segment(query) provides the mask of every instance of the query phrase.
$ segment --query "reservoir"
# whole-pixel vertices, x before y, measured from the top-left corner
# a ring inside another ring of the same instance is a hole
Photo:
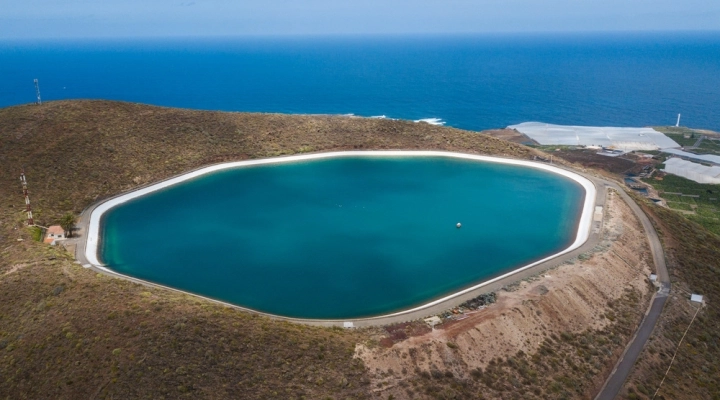
[[[222,168],[134,197],[98,206],[91,216],[98,219],[97,238],[93,240],[92,221],[87,254],[96,253],[98,262],[114,272],[274,315],[315,319],[346,319],[383,315],[418,307],[559,252],[575,244],[587,191],[578,181],[551,171],[526,166],[441,156],[364,156],[352,155]]]

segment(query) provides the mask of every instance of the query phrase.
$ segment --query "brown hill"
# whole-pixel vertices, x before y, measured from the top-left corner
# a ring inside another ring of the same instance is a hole
[[[421,123],[402,121],[344,117],[210,112],[156,107],[137,104],[100,101],[63,101],[0,109],[1,162],[3,166],[2,187],[17,189],[16,177],[24,164],[33,193],[32,199],[39,223],[50,223],[68,210],[78,212],[96,199],[125,190],[143,183],[151,182],[204,165],[226,161],[268,157],[295,153],[353,149],[440,149],[528,158],[534,153],[529,148],[475,133]]]
[[[446,149],[529,158],[533,150],[472,132],[408,122],[327,116],[300,116],[193,111],[105,101],[62,101],[0,109],[0,196],[2,215],[0,231],[0,398],[175,398],[179,396],[214,398],[283,398],[364,397],[369,383],[361,361],[353,359],[354,344],[365,339],[361,332],[314,328],[272,321],[194,299],[96,275],[74,264],[68,253],[31,240],[23,221],[24,203],[17,176],[25,165],[37,224],[48,226],[68,211],[76,213],[99,198],[210,163],[304,152],[346,149]]]
[[[559,299],[564,290],[583,301],[584,292],[557,284],[561,272],[576,281],[570,265],[552,272],[555,288],[541,280],[521,284],[519,290],[498,296],[513,308],[489,308],[495,320],[472,317],[448,328],[442,342],[413,344],[428,332],[418,325],[360,330],[324,329],[284,323],[226,308],[195,298],[98,275],[75,264],[68,252],[33,241],[24,223],[24,204],[18,180],[20,168],[25,165],[37,223],[48,226],[67,212],[78,213],[95,200],[211,163],[296,153],[348,149],[437,149],[532,159],[535,150],[476,133],[412,122],[328,116],[301,116],[193,111],[105,101],[65,101],[0,109],[0,398],[42,399],[111,398],[334,398],[430,398],[586,398],[608,374],[647,304],[640,291],[618,287],[618,297],[607,301],[603,316],[586,311],[587,329]],[[674,286],[703,292],[711,300],[718,292],[718,238],[668,211],[650,209],[669,249]],[[718,394],[717,355],[720,349],[717,308],[711,305],[699,314],[660,393],[667,397],[712,398]],[[624,392],[624,397],[645,398],[660,381],[674,349],[694,312],[678,294]],[[531,310],[538,332],[519,332],[538,339],[521,346],[528,351],[495,350],[496,358],[482,360],[472,354],[479,324],[529,320]],[[639,240],[635,220],[618,218],[617,246],[578,262],[589,277],[594,267],[601,273],[616,250],[624,260],[633,260],[633,240]],[[357,358],[357,348],[370,350],[403,365],[418,365],[418,369],[367,369],[372,365]],[[565,309],[557,325],[549,315]],[[532,291],[535,301],[522,298],[524,292]],[[612,264],[619,270],[624,262]]]

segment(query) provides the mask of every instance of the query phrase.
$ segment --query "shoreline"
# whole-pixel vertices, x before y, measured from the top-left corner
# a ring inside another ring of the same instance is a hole
[[[129,280],[138,283],[163,288],[198,297],[231,307],[274,318],[315,325],[340,326],[359,326],[380,325],[417,319],[445,310],[491,289],[509,279],[521,279],[518,274],[536,271],[539,267],[552,268],[546,264],[553,262],[559,262],[558,258],[563,255],[574,254],[588,245],[591,234],[593,212],[601,193],[596,188],[597,183],[577,173],[552,165],[523,160],[443,151],[344,151],[308,154],[232,162],[207,166],[109,198],[87,208],[82,215],[82,223],[86,225],[86,234],[82,236],[80,250],[76,256],[83,266],[113,276]],[[101,217],[104,213],[114,207],[130,200],[175,184],[221,170],[258,165],[284,163],[317,159],[348,157],[419,157],[446,157],[529,167],[538,169],[561,175],[578,183],[585,191],[582,210],[576,229],[574,241],[561,251],[501,275],[418,306],[392,313],[369,317],[341,319],[309,319],[288,317],[266,313],[156,283],[146,281],[116,272],[102,264],[98,258],[98,249]],[[600,204],[604,203],[604,192]]]

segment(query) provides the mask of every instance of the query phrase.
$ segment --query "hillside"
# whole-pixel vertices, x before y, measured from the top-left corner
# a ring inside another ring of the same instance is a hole
[[[720,237],[708,231],[700,225],[671,210],[652,206],[647,202],[640,201],[662,238],[674,293],[666,305],[661,318],[625,386],[624,396],[641,399],[652,398],[663,377],[667,375],[655,399],[720,399],[720,309],[715,301],[720,297]],[[689,293],[703,294],[706,304],[702,306],[688,301]],[[674,355],[673,365],[667,370]]]
[[[621,204],[616,205],[606,247],[553,271],[498,293],[498,303],[465,321],[429,332],[420,324],[360,330],[325,329],[285,323],[230,309],[199,299],[96,274],[77,265],[66,251],[34,242],[24,223],[24,203],[17,176],[24,164],[38,225],[54,224],[66,212],[78,213],[96,200],[210,163],[296,153],[350,149],[435,149],[532,159],[539,151],[473,132],[410,122],[330,116],[304,116],[193,111],[105,101],[65,101],[0,109],[0,202],[0,398],[57,399],[96,398],[334,398],[586,398],[592,395],[610,372],[645,309],[649,292],[644,280],[648,265],[639,224]],[[677,246],[674,283],[702,281],[709,294],[717,290],[707,268],[717,268],[715,237],[691,250]],[[675,215],[656,214],[667,242],[685,243],[671,238],[701,227],[679,224]],[[647,373],[654,380],[665,359],[647,361],[637,371],[627,396],[644,396],[636,383]],[[677,313],[665,321],[664,354],[676,335],[686,314]],[[705,381],[712,381],[713,363],[702,361],[694,371]],[[698,343],[718,349],[718,338],[709,332]],[[676,377],[669,388],[697,383]],[[502,340],[494,347],[494,337],[477,337],[490,329]],[[709,330],[717,317],[712,313],[703,322]],[[696,391],[700,398],[712,398],[712,391]]]
[[[353,149],[441,149],[529,158],[533,151],[522,146],[460,130],[404,121],[326,116],[309,116],[208,112],[155,107],[136,104],[98,101],[64,101],[44,104],[40,107],[23,106],[0,109],[0,134],[3,144],[0,161],[3,165],[2,186],[8,188],[18,188],[17,176],[24,164],[33,194],[33,204],[39,224],[50,223],[62,213],[68,211],[79,212],[94,200],[201,166],[225,161],[267,157],[306,152]]]
[[[36,223],[47,226],[67,212],[77,213],[99,198],[210,163],[304,152],[349,149],[437,148],[529,158],[532,150],[473,133],[411,122],[324,116],[299,116],[193,111],[105,101],[65,101],[0,109],[0,146],[2,218],[0,232],[2,259],[0,266],[0,397],[47,398],[138,397],[173,398],[182,393],[191,397],[320,398],[324,395],[364,397],[369,382],[361,362],[353,359],[354,347],[363,333],[322,329],[287,324],[245,314],[194,299],[95,275],[76,265],[65,251],[31,241],[23,222],[24,203],[17,177],[23,165],[28,177]]]

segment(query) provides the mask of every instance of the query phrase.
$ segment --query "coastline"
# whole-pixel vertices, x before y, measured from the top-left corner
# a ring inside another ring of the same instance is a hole
[[[380,325],[400,321],[412,320],[437,313],[439,308],[447,309],[479,294],[480,290],[487,291],[498,284],[510,279],[520,279],[519,274],[533,270],[540,266],[550,268],[547,263],[557,261],[558,257],[575,252],[588,243],[592,221],[592,214],[600,193],[596,189],[596,184],[589,179],[571,171],[551,165],[522,160],[440,151],[347,151],[307,154],[225,163],[204,167],[105,200],[87,209],[83,214],[83,222],[87,224],[86,233],[83,237],[78,258],[83,265],[103,273],[147,285],[156,286],[199,297],[228,306],[276,318],[317,325],[345,325],[349,322],[351,326]],[[316,159],[359,156],[372,157],[407,157],[428,156],[456,158],[529,167],[547,171],[566,177],[581,185],[585,191],[583,205],[574,240],[570,245],[561,251],[496,277],[413,308],[382,315],[344,320],[328,319],[308,319],[287,317],[265,313],[193,293],[146,281],[118,273],[104,266],[98,258],[98,249],[101,217],[104,213],[114,207],[135,198],[193,178],[221,170],[248,166],[292,162]]]

